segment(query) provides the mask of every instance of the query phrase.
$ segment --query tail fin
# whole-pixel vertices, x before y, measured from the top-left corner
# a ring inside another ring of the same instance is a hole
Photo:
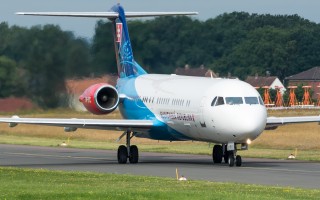
[[[147,73],[145,71],[134,59],[128,29],[125,13],[123,7],[118,4],[118,5],[113,6],[111,10],[114,12],[118,13],[118,17],[114,19],[112,19],[113,27],[114,42],[116,57],[117,62],[118,74],[120,78],[128,77],[137,76]]]
[[[134,59],[126,21],[126,17],[130,18],[141,17],[163,16],[182,15],[195,15],[199,13],[195,12],[126,12],[125,14],[123,7],[118,4],[111,8],[112,12],[17,12],[16,15],[25,15],[48,16],[53,16],[76,17],[106,18],[113,22],[113,28],[115,48],[117,61],[118,74],[120,78],[128,77],[133,76],[138,76],[146,73],[140,65],[134,61]]]

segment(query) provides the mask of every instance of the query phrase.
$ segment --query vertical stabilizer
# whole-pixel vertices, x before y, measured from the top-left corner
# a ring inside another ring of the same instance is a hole
[[[119,14],[118,17],[112,20],[113,24],[114,43],[115,47],[116,58],[117,62],[118,74],[120,78],[131,77],[138,76],[146,73],[142,67],[134,60],[128,29],[125,13],[123,7],[118,4],[114,6],[113,6],[111,10]]]

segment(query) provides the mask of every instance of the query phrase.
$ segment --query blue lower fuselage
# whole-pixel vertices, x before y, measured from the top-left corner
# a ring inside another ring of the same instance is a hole
[[[135,86],[135,83],[138,77],[127,77],[118,79],[117,85],[116,87],[119,93],[120,94],[126,96],[122,100],[118,107],[122,116],[124,119],[147,120],[152,120],[155,126],[148,131],[144,132],[135,133],[137,137],[142,137],[157,140],[175,141],[192,140],[192,139],[177,131],[170,127],[165,123],[156,118],[155,114],[146,106],[139,95]]]

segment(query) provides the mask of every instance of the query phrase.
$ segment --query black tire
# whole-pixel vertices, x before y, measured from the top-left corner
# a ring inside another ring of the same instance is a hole
[[[139,158],[138,147],[136,145],[132,145],[131,147],[130,145],[130,151],[129,162],[133,164],[138,163]]]
[[[127,147],[123,145],[119,146],[117,154],[118,163],[121,164],[125,164],[127,163],[128,153]]]
[[[228,159],[228,163],[229,167],[233,167],[235,163],[235,159],[233,154],[231,153],[230,152]]]
[[[242,159],[240,155],[237,155],[236,158],[236,166],[239,167],[242,165]]]
[[[229,163],[228,162],[229,152],[227,151],[227,147],[225,144],[225,148],[224,151],[225,149],[223,157],[224,159],[225,164]]]
[[[221,163],[222,161],[223,154],[222,147],[221,145],[214,145],[212,155],[214,164],[215,163]]]

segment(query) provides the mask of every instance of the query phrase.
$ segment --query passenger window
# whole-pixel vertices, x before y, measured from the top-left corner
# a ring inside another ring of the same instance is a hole
[[[224,105],[224,101],[223,97],[218,97],[216,104],[217,105],[215,106]]]
[[[247,104],[251,104],[249,105],[255,104],[259,104],[258,99],[257,97],[244,97],[246,105]]]
[[[217,99],[217,97],[215,97],[212,102],[211,105],[212,106],[214,106]]]
[[[232,105],[243,104],[243,100],[242,97],[227,97],[225,98],[226,100],[226,104]]]

